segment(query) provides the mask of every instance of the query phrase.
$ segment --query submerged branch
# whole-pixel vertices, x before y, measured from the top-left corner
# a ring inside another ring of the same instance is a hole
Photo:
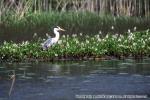
[[[11,95],[15,82],[16,77],[15,72],[16,71],[13,71],[13,75],[10,76],[10,79],[12,79],[12,83],[9,91],[9,97]]]

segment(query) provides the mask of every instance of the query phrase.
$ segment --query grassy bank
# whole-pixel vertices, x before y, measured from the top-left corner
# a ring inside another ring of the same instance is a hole
[[[85,12],[56,12],[52,11],[48,13],[41,12],[37,13],[32,13],[28,12],[22,17],[18,15],[14,14],[10,12],[7,15],[1,16],[0,29],[0,35],[2,41],[4,37],[7,40],[17,40],[21,38],[21,40],[27,40],[32,39],[32,35],[35,33],[42,37],[48,32],[51,32],[53,26],[59,25],[66,29],[68,34],[77,34],[81,32],[84,34],[94,34],[99,32],[100,31],[103,33],[109,33],[107,32],[116,33],[125,33],[129,28],[132,32],[135,26],[137,31],[145,30],[149,28],[150,24],[150,19],[147,18],[133,17],[122,16],[116,17],[108,15],[101,15],[93,13]],[[7,39],[6,34],[9,35],[9,39]],[[18,39],[15,38],[18,37]],[[111,28],[114,27],[113,29]]]
[[[43,51],[40,44],[43,42],[43,39],[38,39],[35,41],[27,41],[20,43],[17,44],[12,42],[4,42],[2,46],[1,44],[0,51],[0,56],[1,61],[22,61],[34,59],[46,61],[49,60],[59,59],[63,58],[64,59],[71,58],[84,59],[92,57],[96,58],[100,58],[106,56],[111,56],[120,57],[125,56],[123,57],[130,56],[150,56],[150,30],[145,30],[147,31],[140,32],[136,32],[132,33],[129,31],[130,32],[123,34],[125,35],[121,35],[115,34],[117,35],[109,34],[105,35],[107,36],[102,36],[102,34],[98,34],[91,37],[87,35],[83,36],[80,32],[79,36],[75,34],[71,36],[67,35],[62,36],[58,44],[52,47],[47,51]],[[79,37],[83,37],[84,38],[79,38]]]

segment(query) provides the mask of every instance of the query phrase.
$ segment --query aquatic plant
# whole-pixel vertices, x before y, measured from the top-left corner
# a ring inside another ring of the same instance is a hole
[[[92,36],[87,36],[89,35],[83,36],[81,32],[79,35],[74,34],[71,36],[67,35],[63,35],[56,45],[52,46],[50,49],[46,50],[42,50],[41,45],[42,39],[38,39],[37,41],[23,41],[22,43],[6,42],[6,41],[1,45],[0,50],[0,56],[1,61],[19,61],[30,60],[35,59],[44,61],[48,60],[72,58],[78,59],[82,59],[91,57],[98,58],[96,57],[113,56],[117,57],[130,56],[150,56],[150,30],[145,30],[147,31],[139,32],[128,32],[124,35],[118,34],[110,34],[110,33],[105,36],[103,36],[99,34]]]

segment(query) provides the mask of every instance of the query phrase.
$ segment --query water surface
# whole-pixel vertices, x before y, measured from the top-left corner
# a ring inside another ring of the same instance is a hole
[[[137,99],[140,100],[150,100],[150,58],[145,58],[147,59],[139,60],[128,59],[124,60],[119,60],[113,59],[115,60],[93,61],[77,61],[59,62],[37,63],[1,63],[0,66],[0,100],[73,100],[77,99],[76,95],[128,95],[145,95],[148,97],[145,99]],[[16,79],[12,90],[9,97],[8,94],[13,80],[9,78],[15,71]],[[127,100],[134,100],[132,99],[124,99]]]

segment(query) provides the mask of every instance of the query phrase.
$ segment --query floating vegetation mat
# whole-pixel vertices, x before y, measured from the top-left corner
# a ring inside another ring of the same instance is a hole
[[[77,59],[90,59],[95,58],[93,59],[101,58],[105,58],[106,56],[113,57],[119,57],[117,58],[131,56],[135,57],[150,56],[150,31],[148,30],[141,32],[133,32],[133,33],[129,31],[123,35],[119,34],[111,34],[111,33],[104,36],[100,33],[92,36],[84,35],[81,33],[77,35],[75,34],[70,35],[72,36],[67,35],[63,35],[58,42],[58,43],[47,50],[42,50],[41,45],[41,43],[45,41],[39,37],[36,41],[24,41],[20,43],[8,42],[5,41],[0,47],[0,60],[3,61],[9,61],[13,62],[20,61],[24,61],[28,60],[30,61],[34,60],[41,61],[46,61],[64,59],[72,59],[70,60]]]

